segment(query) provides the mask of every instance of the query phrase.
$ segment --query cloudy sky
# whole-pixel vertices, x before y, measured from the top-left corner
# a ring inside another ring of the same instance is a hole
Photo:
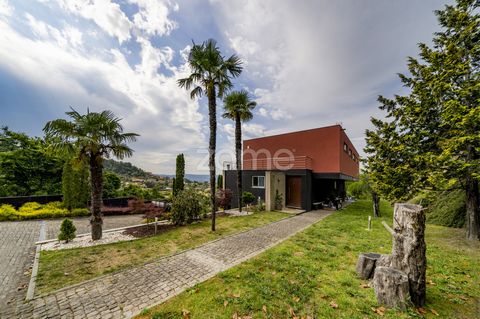
[[[417,42],[429,42],[438,27],[433,11],[442,7],[447,1],[431,0],[353,0],[347,1],[211,0],[0,0],[0,124],[33,135],[42,136],[42,128],[47,121],[61,117],[71,106],[81,112],[109,109],[122,118],[125,129],[142,135],[133,146],[135,154],[131,162],[147,170],[157,173],[174,173],[175,154],[185,152],[188,173],[207,173],[205,158],[208,139],[208,120],[206,100],[191,100],[187,92],[176,85],[176,79],[187,76],[189,71],[185,58],[192,41],[201,42],[209,38],[216,39],[224,55],[238,54],[244,60],[244,73],[234,82],[237,89],[247,89],[258,103],[254,120],[244,125],[244,134],[246,138],[342,123],[360,153],[364,145],[364,130],[369,127],[369,116],[379,116],[376,99],[379,94],[390,96],[403,90],[396,74],[405,71],[406,58],[417,54]],[[233,124],[219,117],[218,142],[222,160],[232,148]]]

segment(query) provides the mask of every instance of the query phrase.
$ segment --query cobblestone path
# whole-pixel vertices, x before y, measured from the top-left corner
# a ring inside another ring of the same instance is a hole
[[[24,302],[30,278],[30,273],[35,253],[35,248],[34,243],[39,240],[40,229],[43,221],[37,220],[33,221],[0,222],[0,318],[15,318],[14,312],[28,314],[28,309],[32,309],[30,304]],[[128,215],[124,216],[109,216],[104,218],[104,229],[111,229],[140,223],[142,219],[140,215]],[[61,220],[48,220],[44,222],[45,224],[45,230],[47,239],[56,238],[60,226]],[[77,229],[77,234],[90,232],[88,216],[83,218],[72,218]],[[25,318],[29,318],[27,314]],[[17,317],[24,317],[19,315]]]
[[[44,296],[40,296],[31,301],[28,306],[16,307],[16,316],[24,318],[128,318],[137,314],[144,308],[160,303],[178,294],[187,288],[212,277],[219,272],[236,265],[266,250],[327,216],[331,212],[315,211],[302,214],[238,234],[208,243],[200,247],[167,257],[145,265],[101,277],[97,279],[63,289]]]

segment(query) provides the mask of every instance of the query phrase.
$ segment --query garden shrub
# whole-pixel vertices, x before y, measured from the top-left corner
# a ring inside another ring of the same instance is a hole
[[[16,219],[18,219],[17,214],[16,216],[17,212],[16,210],[12,205],[6,204],[4,204],[0,206],[0,221],[18,220]]]
[[[254,195],[250,192],[244,192],[242,196],[242,201],[247,205],[249,205],[255,202],[256,199]]]
[[[182,225],[193,222],[194,220],[198,220],[202,211],[201,200],[200,195],[196,191],[192,190],[183,190],[178,193],[175,197],[172,204],[172,222],[177,225]]]
[[[38,210],[42,208],[42,205],[36,202],[27,202],[20,207],[18,211],[24,213],[30,213],[34,211]]]
[[[449,227],[455,227],[459,228],[464,227],[466,214],[466,200],[465,191],[461,190],[452,190],[454,191],[442,192],[433,200],[428,208],[426,217],[428,222],[431,223]]]
[[[4,205],[0,206],[0,221],[13,220],[22,220],[35,219],[54,218],[80,216],[89,216],[89,210],[84,208],[85,209],[75,209],[70,212],[65,208],[63,208],[62,202],[52,202],[42,205],[38,203],[34,202],[29,202],[22,205],[17,211],[13,206],[9,205]]]
[[[64,240],[68,243],[69,241],[74,239],[76,237],[75,232],[76,232],[76,228],[73,223],[70,219],[67,218],[62,221],[60,228],[60,232],[58,236],[58,240]]]
[[[254,213],[258,213],[263,212],[266,210],[265,202],[261,200],[256,204],[258,205],[255,205],[254,210],[253,208]]]
[[[229,189],[218,189],[216,193],[216,198],[217,206],[225,210],[226,209],[227,209],[231,202],[233,194],[231,190]]]

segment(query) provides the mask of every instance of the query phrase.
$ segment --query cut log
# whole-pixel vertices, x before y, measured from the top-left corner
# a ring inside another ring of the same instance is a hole
[[[358,263],[357,261],[356,271],[358,275],[361,279],[369,279],[373,277],[374,269],[375,271],[376,260],[380,258],[381,256],[380,254],[374,253],[363,253],[359,255]]]
[[[422,206],[410,204],[400,204],[396,203],[394,208],[393,229],[395,233],[393,237],[393,244],[391,260],[391,267],[403,272],[408,276],[411,301],[415,306],[420,307],[425,306],[426,292],[426,246],[424,238],[425,228],[425,214]]]
[[[391,265],[391,255],[386,255],[384,254],[380,256],[380,257],[376,262],[376,267],[380,267],[381,266],[386,267],[390,267]]]
[[[378,266],[376,268],[373,280],[373,285],[378,303],[393,308],[398,308],[402,310],[406,309],[410,299],[409,292],[409,281],[407,276],[404,272],[388,267]]]

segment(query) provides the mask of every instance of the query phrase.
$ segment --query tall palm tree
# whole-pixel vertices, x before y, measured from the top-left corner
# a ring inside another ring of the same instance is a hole
[[[226,60],[222,55],[214,39],[210,39],[199,45],[194,43],[189,53],[188,62],[192,72],[187,78],[179,79],[177,82],[180,87],[189,90],[193,88],[190,93],[190,97],[194,99],[205,94],[208,100],[209,118],[210,133],[209,142],[209,159],[210,181],[212,216],[212,231],[215,231],[215,218],[217,207],[215,197],[216,170],[215,165],[216,137],[216,127],[217,123],[216,116],[216,98],[223,98],[226,91],[232,87],[231,79],[240,75],[242,71],[242,62],[238,56],[232,55]]]
[[[58,152],[65,153],[72,155],[79,160],[84,160],[89,162],[91,186],[91,217],[90,219],[92,240],[96,240],[101,239],[103,220],[101,212],[103,185],[103,162],[104,158],[108,158],[112,155],[120,159],[132,156],[133,150],[127,146],[127,142],[134,142],[139,134],[131,133],[124,133],[120,120],[110,111],[103,111],[99,113],[87,111],[87,114],[82,115],[73,109],[66,113],[72,120],[59,119],[48,122],[43,129],[47,137],[51,142],[51,147]]]
[[[224,100],[224,107],[225,113],[221,116],[233,120],[235,123],[235,150],[236,156],[237,178],[238,207],[240,212],[242,211],[242,170],[241,157],[242,137],[241,126],[242,122],[250,121],[253,117],[252,110],[256,107],[256,102],[252,101],[247,91],[242,90],[240,91],[233,91],[226,96]]]

